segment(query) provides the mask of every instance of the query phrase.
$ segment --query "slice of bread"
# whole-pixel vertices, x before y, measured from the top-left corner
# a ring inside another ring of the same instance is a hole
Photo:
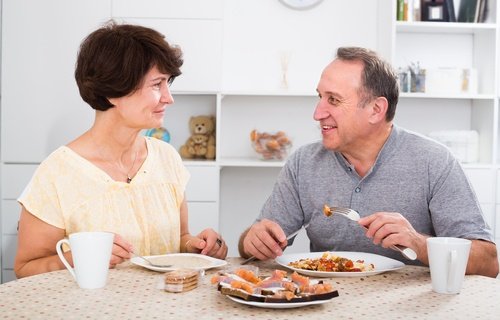
[[[199,271],[190,269],[181,269],[172,271],[165,274],[165,291],[178,293],[179,292],[183,292],[191,290],[197,287],[198,285]]]

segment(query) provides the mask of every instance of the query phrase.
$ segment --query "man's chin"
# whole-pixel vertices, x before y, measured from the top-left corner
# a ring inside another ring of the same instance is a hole
[[[338,151],[338,145],[332,143],[324,140],[323,139],[322,143],[325,149],[332,151]]]

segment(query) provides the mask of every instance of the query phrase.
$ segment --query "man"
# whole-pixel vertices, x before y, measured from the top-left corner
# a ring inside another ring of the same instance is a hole
[[[408,264],[428,265],[426,238],[433,236],[447,236],[471,239],[472,244],[466,273],[496,277],[498,273],[498,260],[491,230],[485,223],[475,194],[459,163],[446,147],[422,136],[405,130],[393,124],[399,91],[395,74],[391,67],[372,51],[355,47],[338,49],[336,58],[323,71],[317,89],[319,100],[314,113],[314,119],[319,122],[323,138],[321,142],[313,143],[302,147],[290,156],[256,222],[242,234],[239,245],[240,255],[244,257],[253,256],[262,260],[274,258],[280,255],[288,244],[286,236],[309,222],[307,230],[311,251],[352,251],[371,252],[400,260]],[[321,210],[324,205],[353,208],[362,216],[358,223],[337,215],[325,216]],[[411,248],[417,253],[417,261],[408,260],[389,248],[395,244]]]

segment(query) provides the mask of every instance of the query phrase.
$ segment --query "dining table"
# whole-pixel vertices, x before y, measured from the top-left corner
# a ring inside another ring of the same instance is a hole
[[[217,274],[240,267],[243,259],[230,256],[224,266],[203,271],[195,289],[178,293],[167,292],[163,288],[165,273],[153,271],[128,262],[109,270],[107,284],[101,289],[81,289],[67,270],[54,271],[8,282],[0,285],[0,319],[179,319],[183,320],[228,319],[276,320],[281,319],[343,319],[500,319],[500,279],[466,274],[460,294],[439,294],[432,291],[430,272],[427,267],[406,265],[398,269],[367,276],[321,278],[333,285],[339,294],[325,303],[288,308],[278,307],[253,306],[236,302],[221,293],[211,280]],[[272,260],[249,263],[263,276],[277,269],[291,271]]]

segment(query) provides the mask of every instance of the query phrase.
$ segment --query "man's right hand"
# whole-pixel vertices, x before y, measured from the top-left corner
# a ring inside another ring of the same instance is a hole
[[[273,259],[283,254],[283,250],[287,245],[286,235],[281,227],[275,222],[264,218],[263,220],[252,225],[248,230],[243,240],[243,251],[248,256],[255,256],[257,259],[262,260]]]

